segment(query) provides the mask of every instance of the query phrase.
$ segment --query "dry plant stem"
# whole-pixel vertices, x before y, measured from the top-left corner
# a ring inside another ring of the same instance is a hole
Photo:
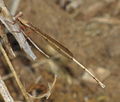
[[[9,42],[6,34],[4,34],[5,37],[3,39],[5,44],[4,44],[6,49],[8,52],[11,58],[17,57],[16,56],[12,48],[11,47],[10,43]]]
[[[31,102],[27,94],[25,93],[27,93],[20,80],[17,75],[11,62],[8,56],[1,43],[0,41],[0,50],[2,53],[5,59],[8,64],[8,65],[10,68],[11,72],[12,72],[15,79],[19,87],[27,102]]]
[[[36,59],[36,56],[33,52],[30,46],[26,40],[24,36],[23,32],[19,25],[16,23],[15,22],[12,15],[10,13],[5,5],[4,1],[2,0],[0,0],[0,10],[1,8],[0,13],[0,20],[8,30],[12,35],[13,33],[13,35],[19,44],[20,46],[26,53],[27,54],[34,60]]]
[[[14,58],[15,57],[15,53],[13,51],[13,49],[12,49],[7,37],[7,36],[3,29],[4,29],[4,28],[0,22],[0,36],[5,47],[5,48],[8,53],[10,57],[10,58]]]
[[[13,74],[11,73],[7,75],[2,77],[2,80],[7,80],[13,77]]]
[[[50,92],[48,96],[47,95],[47,99],[50,97],[52,90],[54,87],[57,80],[57,76],[56,74],[53,82],[50,86],[50,84],[48,84],[49,88],[50,91],[48,92]]]
[[[14,16],[15,15],[19,5],[21,0],[12,0],[12,4],[10,10],[11,14]]]
[[[7,88],[4,82],[1,77],[0,75],[0,93],[2,96],[5,102],[14,102],[14,101]]]
[[[100,18],[101,17],[96,17],[91,20],[92,21],[93,21],[105,24],[117,24],[115,25],[120,24],[120,20],[116,18],[108,18],[104,17]]]

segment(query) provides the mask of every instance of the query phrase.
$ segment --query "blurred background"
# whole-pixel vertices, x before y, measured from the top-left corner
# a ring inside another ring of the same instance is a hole
[[[17,14],[19,11],[23,11],[23,17],[30,22],[47,34],[51,36],[57,40],[71,51],[74,55],[76,59],[84,65],[92,72],[107,86],[104,90],[99,86],[97,84],[88,74],[81,69],[73,62],[69,60],[60,54],[56,51],[46,42],[40,37],[38,37],[32,32],[29,33],[33,41],[36,42],[39,47],[44,51],[51,56],[51,59],[47,59],[42,55],[32,46],[33,50],[38,57],[38,60],[32,61],[28,58],[24,52],[20,50],[16,42],[12,37],[11,44],[17,56],[17,57],[11,60],[24,86],[28,92],[39,89],[39,94],[43,94],[47,89],[47,83],[53,82],[54,78],[54,74],[58,75],[56,83],[54,87],[51,95],[49,99],[35,100],[37,102],[98,102],[120,102],[119,97],[120,99],[120,73],[119,75],[120,70],[119,65],[120,67],[120,0],[4,0],[8,8],[13,14]],[[10,77],[10,72],[8,67],[2,55],[0,55],[0,73],[3,77],[14,99],[18,101],[23,100],[23,96],[22,96],[16,83],[13,77]],[[41,80],[36,84],[35,83],[37,79]],[[30,88],[33,83],[35,87]],[[11,40],[11,34],[9,37]]]

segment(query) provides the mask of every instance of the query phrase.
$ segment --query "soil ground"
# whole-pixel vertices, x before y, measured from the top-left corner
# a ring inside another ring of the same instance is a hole
[[[53,74],[57,72],[58,76],[57,81],[50,97],[47,101],[46,99],[45,102],[119,102],[120,92],[120,73],[119,75],[120,70],[119,66],[120,66],[120,19],[120,0],[85,0],[79,7],[74,9],[70,12],[69,12],[62,8],[59,4],[55,3],[55,0],[24,0],[20,2],[20,7],[18,11],[22,11],[24,15],[23,19],[24,18],[39,28],[44,32],[51,36],[60,42],[69,49],[80,62],[88,68],[95,70],[98,68],[102,68],[109,71],[111,73],[107,77],[102,80],[106,87],[107,88],[103,89],[96,84],[88,81],[84,81],[82,78],[84,71],[78,67],[75,63],[66,59],[55,51],[42,39],[36,35],[30,33],[30,37],[43,49],[52,56],[58,56],[53,59],[49,60],[44,58],[39,52],[33,49],[38,56],[39,60],[34,62],[25,57],[23,52],[19,51],[16,51],[18,57],[12,60],[12,62],[16,69],[26,89],[37,79],[39,75],[42,76],[42,81],[45,86],[47,82],[53,82]],[[19,90],[12,78],[10,81],[6,81],[7,85],[9,85],[12,96],[17,100],[23,99],[22,95],[16,90]],[[2,70],[2,67],[8,69],[1,56],[0,66],[1,64],[1,74],[8,74],[9,71]]]

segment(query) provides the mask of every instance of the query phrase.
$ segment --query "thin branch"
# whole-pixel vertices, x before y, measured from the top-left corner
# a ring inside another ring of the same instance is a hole
[[[7,36],[4,30],[3,31],[4,28],[0,22],[0,36],[2,40],[3,44],[5,47],[6,51],[7,51],[9,56],[11,57],[9,58],[14,58],[16,56],[11,46],[9,41],[8,40]]]
[[[15,23],[15,22],[12,15],[10,13],[5,5],[4,1],[2,0],[0,0],[0,10],[1,8],[0,16],[0,20],[2,23],[8,30],[15,38],[19,44],[20,46],[26,53],[27,54],[34,60],[37,58],[35,54],[33,52],[30,46],[26,40],[23,33],[21,28],[20,27],[18,23]]]
[[[47,100],[50,96],[55,85],[57,79],[57,75],[55,75],[54,80],[52,84],[48,83],[48,88],[49,88],[47,92],[45,94],[37,96],[34,96],[28,93],[27,94],[33,99],[40,99],[44,97],[46,97]]]
[[[4,82],[1,77],[0,75],[0,93],[2,96],[5,102],[14,102],[14,101],[7,88]]]
[[[13,74],[16,81],[19,87],[27,102],[31,102],[27,94],[25,93],[27,93],[20,80],[17,75],[17,73],[16,73],[12,64],[8,56],[1,43],[0,41],[0,50],[2,53],[6,61],[7,62],[10,69]]]
[[[14,77],[12,73],[9,74],[2,77],[2,80],[8,80],[10,78]]]
[[[19,5],[21,0],[13,0],[12,3],[10,10],[11,14],[14,16],[15,15]]]

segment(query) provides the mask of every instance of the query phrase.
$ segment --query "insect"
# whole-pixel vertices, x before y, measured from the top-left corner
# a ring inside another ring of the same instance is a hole
[[[78,65],[84,70],[90,74],[103,89],[105,86],[102,82],[93,75],[89,70],[76,60],[72,53],[69,50],[56,40],[44,33],[39,29],[27,21],[23,19],[20,17],[22,13],[19,13],[16,17],[12,17],[7,9],[4,4],[4,2],[1,2],[1,0],[0,1],[0,6],[1,10],[0,15],[0,20],[9,31],[10,32],[11,32],[18,42],[21,48],[34,60],[36,59],[36,57],[32,50],[31,49],[27,41],[25,40],[27,39],[34,45],[36,49],[37,49],[48,58],[50,58],[50,56],[48,55],[37,46],[38,45],[34,43],[29,36],[28,37],[20,27],[18,23],[18,22],[23,26],[27,28],[32,30],[33,31],[41,37],[47,42],[56,50],[61,54],[74,62]]]
[[[65,56],[69,59],[73,61],[86,71],[96,80],[99,85],[103,88],[106,86],[100,82],[91,72],[80,63],[75,59],[73,55],[69,50],[56,40],[44,33],[39,29],[37,28],[33,25],[27,21],[23,19],[18,17],[17,20],[24,26],[30,29],[35,32],[35,33],[39,35],[43,38],[55,49],[61,54],[64,56]],[[25,35],[27,39],[32,40],[26,35]],[[45,54],[45,57],[46,55],[49,59],[50,56]]]

